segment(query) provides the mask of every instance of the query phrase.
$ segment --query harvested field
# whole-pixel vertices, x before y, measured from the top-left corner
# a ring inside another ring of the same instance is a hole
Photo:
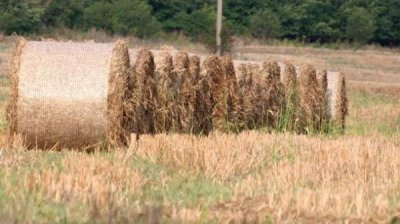
[[[345,133],[312,133],[305,135],[286,133],[267,133],[265,129],[229,134],[211,130],[213,109],[211,100],[212,84],[204,72],[200,72],[200,64],[189,57],[190,74],[198,74],[198,84],[196,88],[194,116],[194,133],[209,134],[200,136],[172,133],[141,136],[140,141],[134,141],[128,148],[111,148],[106,152],[99,146],[91,153],[67,150],[53,151],[29,150],[17,139],[12,146],[8,145],[5,131],[7,126],[5,109],[9,96],[7,92],[8,82],[0,83],[0,106],[3,110],[0,125],[4,133],[0,135],[0,223],[161,223],[382,223],[396,223],[400,218],[400,172],[400,81],[397,77],[400,73],[400,55],[389,51],[337,51],[284,47],[249,47],[237,49],[233,58],[271,62],[289,60],[293,65],[312,64],[322,70],[343,72],[346,78],[348,100],[337,101],[348,105]],[[248,97],[241,95],[246,90],[251,91],[257,78],[243,65],[236,72],[239,91],[239,115],[245,115]],[[161,77],[172,74],[172,57],[164,56],[164,66],[158,66],[157,56],[154,55],[155,82],[164,82]],[[0,54],[0,61],[11,60],[11,41]],[[292,81],[282,82],[286,86],[300,82],[292,70]],[[318,92],[323,91],[323,83],[317,71]],[[282,80],[289,76],[290,70],[285,67],[281,72]],[[327,92],[333,89],[328,80]],[[0,67],[0,73],[9,69]],[[347,63],[337,63],[338,58]],[[337,110],[339,115],[347,111]]]

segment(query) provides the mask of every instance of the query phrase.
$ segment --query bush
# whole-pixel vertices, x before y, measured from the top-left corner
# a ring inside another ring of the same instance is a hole
[[[46,26],[59,26],[57,27],[64,26],[70,28],[77,28],[82,26],[82,20],[84,12],[84,8],[89,4],[89,0],[52,0],[45,10],[42,20]]]
[[[250,32],[254,37],[259,38],[273,38],[280,37],[281,33],[281,23],[279,18],[277,14],[272,11],[267,9],[268,10],[261,10],[251,16],[250,20],[250,24],[249,28]]]
[[[346,34],[348,38],[354,41],[358,42],[363,43],[367,42],[373,38],[376,29],[374,21],[374,16],[365,9],[363,8],[355,8],[349,11],[349,15],[347,19],[346,30]]]
[[[111,19],[113,15],[113,6],[111,3],[107,2],[97,2],[85,9],[84,15],[85,27],[88,28],[93,28],[103,29],[107,31],[112,31],[112,23]]]
[[[177,15],[174,20],[173,20],[166,25],[167,30],[175,30],[183,32],[183,34],[190,37],[193,41],[197,41],[205,45],[211,51],[216,52],[216,13],[214,9],[209,7],[205,7],[190,13],[182,12]],[[221,35],[222,45],[222,52],[228,52],[231,47],[231,39],[230,24],[224,21]]]
[[[112,28],[114,32],[124,35],[135,35],[142,38],[155,36],[159,34],[161,29],[160,23],[153,17],[151,13],[151,9],[148,4],[144,1],[138,0],[119,0],[113,4]]]
[[[5,34],[9,35],[13,33],[22,34],[28,34],[33,32],[37,32],[41,27],[41,18],[42,12],[39,8],[35,8],[31,6],[27,3],[23,3],[16,1],[7,1],[7,0],[0,3],[0,31],[5,33]]]

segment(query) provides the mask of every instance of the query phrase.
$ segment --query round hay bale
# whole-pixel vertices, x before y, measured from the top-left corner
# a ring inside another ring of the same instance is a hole
[[[226,82],[222,66],[221,61],[218,56],[210,56],[202,63],[202,76],[209,77],[207,78],[210,82],[210,84],[212,99],[211,97],[213,108],[212,117],[213,123],[213,127],[224,131],[225,125],[225,104]]]
[[[318,108],[319,126],[319,130],[325,132],[329,131],[328,130],[328,122],[329,120],[327,108],[328,108],[327,93],[328,84],[327,71],[323,70],[324,71],[319,71],[317,75],[318,87],[319,104]]]
[[[180,51],[173,57],[173,72],[177,78],[178,85],[177,90],[178,91],[176,100],[177,106],[177,113],[175,119],[176,127],[179,132],[189,132],[191,124],[191,119],[193,112],[193,107],[192,103],[194,99],[194,95],[192,91],[191,81],[189,67],[189,57],[186,52]]]
[[[234,65],[230,56],[223,56],[221,60],[223,70],[226,80],[227,95],[226,102],[226,120],[229,125],[229,129],[237,132],[240,128],[238,125],[238,123],[242,118],[240,111],[241,111],[240,106],[241,108],[240,101],[240,92],[239,87],[236,76]]]
[[[173,64],[172,57],[169,52],[165,51],[166,52],[159,53],[155,58],[155,80],[157,88],[158,97],[157,102],[157,115],[156,126],[157,132],[168,132],[172,129],[173,123],[173,114],[175,101],[175,97],[174,92],[172,88],[175,81],[172,76]]]
[[[239,123],[243,128],[248,129],[254,129],[256,121],[255,108],[254,102],[256,97],[255,91],[256,81],[254,75],[254,71],[257,65],[253,64],[239,64],[237,69],[238,73],[238,81],[241,99],[240,100],[241,110],[240,114],[242,115],[243,119],[241,123]]]
[[[265,76],[264,80],[265,86],[265,105],[264,110],[266,110],[265,123],[271,128],[278,128],[280,120],[284,106],[285,100],[284,93],[284,89],[281,83],[281,77],[280,73],[281,71],[280,67],[277,62],[270,62],[266,63],[263,63],[263,69]]]
[[[293,90],[297,83],[297,74],[295,66],[291,63],[287,61],[284,64],[284,72],[282,82],[287,91]]]
[[[199,56],[193,55],[189,57],[189,68],[190,76],[192,80],[192,85],[196,88],[199,84],[200,78],[200,60],[201,60]]]
[[[128,145],[129,127],[126,121],[124,107],[124,102],[126,96],[129,59],[127,42],[118,41],[114,44],[80,43],[42,42],[19,40],[17,43],[12,62],[12,71],[10,77],[10,99],[7,118],[10,125],[10,136],[18,134],[22,135],[26,146],[30,148],[59,148],[64,147],[73,148],[94,146],[106,141],[111,144],[118,146]]]
[[[306,65],[303,69],[299,77],[299,96],[300,98],[299,131],[303,133],[306,132],[312,132],[318,129],[319,120],[318,117],[318,107],[320,104],[320,98],[318,94],[318,83],[316,73],[316,69],[311,65]]]
[[[133,99],[138,100],[133,104],[136,106],[135,111],[136,119],[135,117],[136,122],[134,131],[138,134],[155,134],[156,132],[155,122],[156,116],[157,95],[157,91],[154,79],[155,69],[154,59],[153,55],[148,49],[142,49],[137,52],[137,57],[134,68],[135,79],[135,88],[133,91]]]
[[[297,82],[297,74],[295,66],[288,62],[284,62],[284,72],[282,82],[284,88],[285,102],[284,112],[283,110],[282,117],[281,130],[288,131],[292,131],[296,130],[296,126],[298,117],[299,97]]]
[[[345,121],[348,114],[348,102],[346,90],[346,82],[345,78],[342,74],[335,72],[328,72],[328,86],[327,90],[328,110],[328,115],[331,119],[331,123],[334,128],[339,131],[343,132],[345,128]]]
[[[193,124],[192,133],[200,135],[209,135],[213,128],[212,113],[213,115],[213,97],[211,89],[211,85],[212,81],[210,77],[207,72],[202,72],[203,68],[202,66],[197,87],[195,91],[194,111],[193,114]]]

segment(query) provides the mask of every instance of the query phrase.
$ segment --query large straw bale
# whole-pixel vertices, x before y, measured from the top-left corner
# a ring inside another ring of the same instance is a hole
[[[199,56],[193,55],[189,57],[189,68],[190,76],[192,80],[192,85],[195,89],[199,84],[200,78],[200,60],[201,60]]]
[[[264,80],[266,89],[265,96],[265,101],[266,105],[265,108],[267,111],[265,119],[268,126],[272,128],[276,128],[284,107],[284,92],[283,86],[281,83],[281,77],[280,73],[281,71],[280,67],[277,62],[263,62],[263,68],[265,76]]]
[[[157,132],[168,132],[172,129],[173,125],[173,120],[175,108],[175,96],[173,86],[176,80],[174,80],[172,71],[173,67],[173,63],[171,54],[167,51],[158,54],[155,58],[155,67],[156,65],[155,74],[155,80],[157,88],[158,97],[157,104],[157,118],[156,126]]]
[[[239,123],[243,128],[250,129],[255,127],[254,102],[255,97],[254,90],[255,82],[253,76],[252,68],[251,64],[239,64],[237,68],[238,76],[238,82],[240,94],[239,95],[240,99],[239,100],[239,104],[241,105],[240,109],[240,113],[244,119]]]
[[[213,115],[213,97],[211,87],[212,80],[211,79],[207,72],[204,72],[204,68],[202,65],[200,72],[198,76],[199,77],[198,84],[196,85],[194,106],[193,117],[193,126],[192,133],[197,134],[208,135],[213,128],[212,113]],[[197,69],[190,70],[197,72]],[[197,62],[195,62],[195,66],[197,66]],[[193,75],[197,76],[196,74]]]
[[[216,56],[210,56],[203,62],[201,71],[203,76],[207,77],[210,83],[211,93],[211,100],[213,107],[212,119],[213,121],[213,127],[219,129],[225,129],[225,111],[226,113],[225,106],[226,86],[224,72],[222,67],[221,60]]]
[[[284,64],[284,71],[282,83],[284,87],[285,103],[283,114],[283,126],[281,127],[283,130],[292,131],[296,130],[298,119],[299,97],[298,87],[297,82],[297,74],[295,66],[289,62],[286,61]]]
[[[189,57],[186,52],[180,51],[174,56],[173,61],[173,72],[177,78],[178,86],[177,91],[178,91],[176,100],[177,106],[177,113],[175,119],[175,123],[178,131],[183,132],[190,132],[192,113],[193,115],[193,106],[194,96],[193,89],[191,83],[190,73],[189,66]]]
[[[238,123],[242,118],[241,112],[240,97],[240,92],[239,87],[236,76],[234,65],[230,56],[225,56],[221,58],[222,66],[226,81],[227,94],[226,101],[226,121],[231,125],[230,129],[235,131],[239,131],[240,127],[239,128]]]
[[[299,77],[299,89],[300,103],[299,126],[299,132],[306,132],[315,131],[318,127],[319,122],[318,111],[319,102],[320,98],[318,94],[318,83],[316,73],[316,69],[311,65],[306,65],[303,69]]]
[[[327,71],[323,70],[319,71],[317,75],[318,85],[319,107],[318,105],[319,128],[320,130],[324,132],[328,131],[328,122],[329,120],[327,108],[328,108],[327,92],[328,84]]]
[[[119,41],[114,44],[77,43],[45,42],[27,41],[19,39],[12,63],[12,72],[10,76],[10,100],[7,117],[10,125],[10,135],[22,134],[27,147],[49,148],[58,147],[86,147],[98,145],[105,141],[118,146],[126,145],[129,133],[124,104],[127,88],[129,61],[127,43],[123,41]]]
[[[345,77],[341,74],[337,72],[328,72],[327,79],[328,77],[327,96],[327,114],[330,119],[330,122],[333,128],[339,131],[344,131],[345,125],[346,116],[348,115],[348,102],[346,90],[346,82]]]
[[[157,90],[154,79],[155,70],[154,59],[153,54],[149,51],[145,49],[142,49],[138,51],[137,57],[134,68],[134,73],[136,81],[135,83],[136,85],[133,91],[133,98],[137,100],[134,104],[136,108],[135,109],[136,122],[134,130],[137,134],[154,134],[156,131],[155,122],[156,116],[157,94]]]

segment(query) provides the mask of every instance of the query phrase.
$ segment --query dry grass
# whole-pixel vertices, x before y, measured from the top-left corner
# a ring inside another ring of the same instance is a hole
[[[246,132],[236,136],[221,134],[214,134],[207,138],[200,138],[178,135],[170,136],[162,135],[144,138],[139,145],[133,148],[135,154],[145,157],[156,163],[178,170],[188,170],[205,175],[212,180],[230,185],[234,191],[233,196],[235,203],[225,202],[218,205],[217,216],[224,221],[227,215],[230,219],[263,218],[268,215],[276,222],[290,222],[296,220],[330,220],[338,222],[353,220],[357,222],[384,221],[397,213],[398,197],[400,184],[399,179],[400,157],[398,149],[398,142],[379,137],[374,139],[355,137],[344,137],[337,139],[312,138],[303,136],[283,135],[267,135],[254,132]],[[180,142],[178,147],[175,142]]]

